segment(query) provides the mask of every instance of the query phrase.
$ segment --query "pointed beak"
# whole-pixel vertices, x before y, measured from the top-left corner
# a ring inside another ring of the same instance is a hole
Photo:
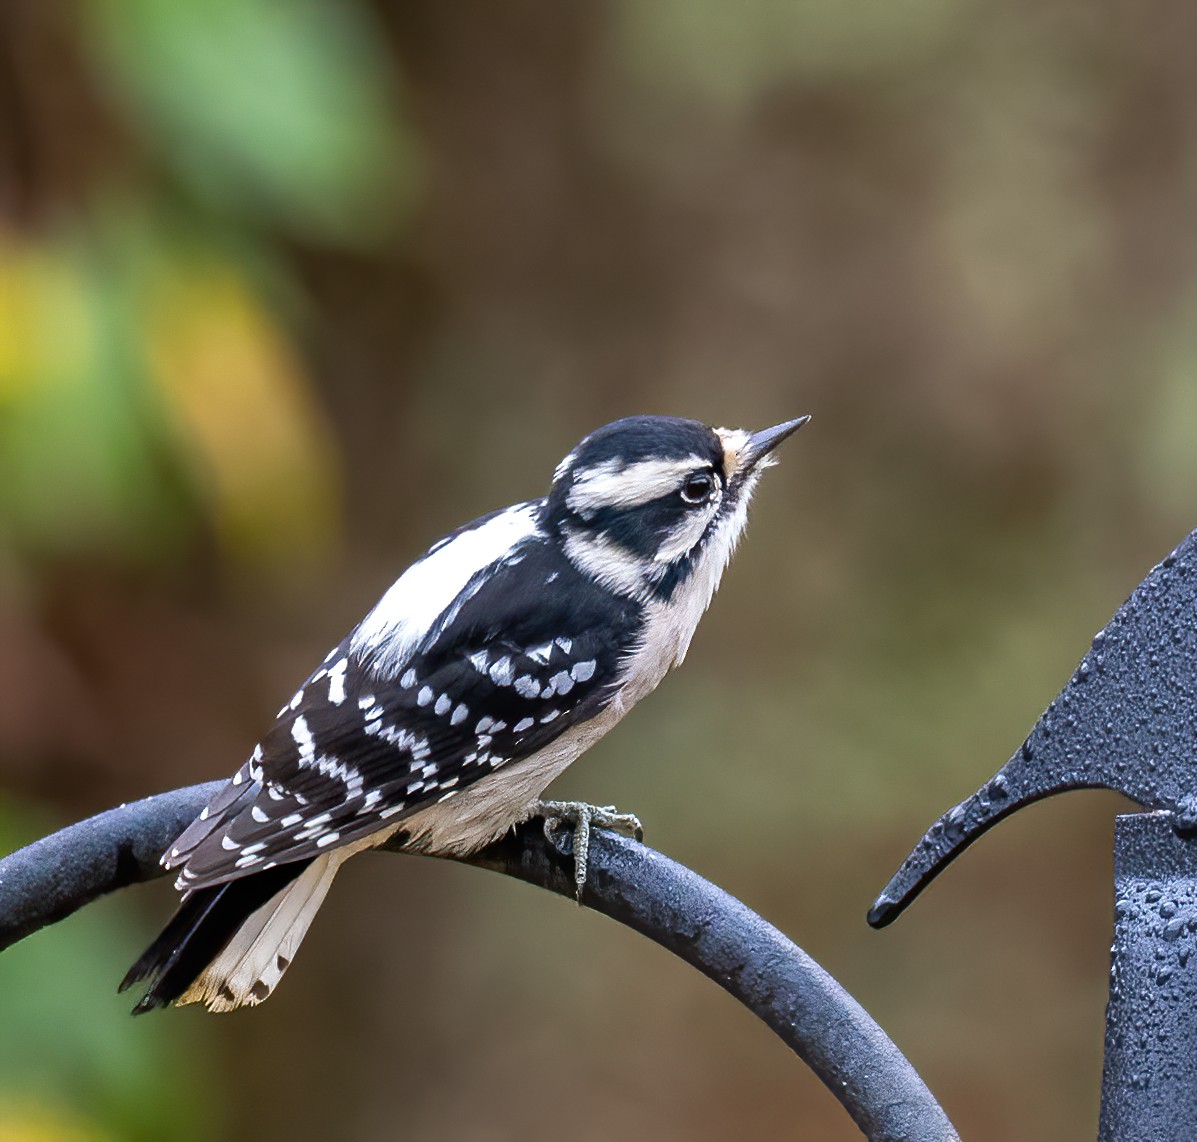
[[[744,448],[741,463],[749,470],[754,467],[783,441],[795,432],[810,420],[810,416],[806,415],[798,418],[752,434]]]

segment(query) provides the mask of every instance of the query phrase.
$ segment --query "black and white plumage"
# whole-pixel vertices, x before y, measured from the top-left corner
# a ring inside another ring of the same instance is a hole
[[[438,542],[403,574],[364,619],[304,682],[242,768],[162,856],[184,895],[179,911],[121,984],[149,981],[136,1012],[170,1003],[203,1002],[216,1012],[262,1001],[278,984],[341,863],[355,853],[393,839],[414,851],[462,856],[478,850],[536,812],[543,789],[681,661],[744,527],[749,499],[774,447],[808,419],[802,418],[753,435],[675,418],[643,416],[617,421],[587,436],[558,466],[549,496],[485,515]]]

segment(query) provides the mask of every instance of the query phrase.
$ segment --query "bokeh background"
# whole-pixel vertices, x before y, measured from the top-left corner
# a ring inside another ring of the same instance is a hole
[[[665,412],[752,427],[813,413],[761,490],[749,536],[681,670],[556,788],[640,813],[652,843],[738,894],[819,958],[890,1031],[969,1139],[1085,1139],[1095,1132],[1110,925],[1112,795],[1080,794],[1022,812],[966,854],[892,930],[867,930],[865,908],[931,819],[990,775],[1017,745],[1099,628],[1152,564],[1197,523],[1197,8],[1180,0],[911,0],[587,1],[568,4],[358,0],[8,0],[0,9],[0,845],[8,847],[126,798],[231,773],[305,672],[427,544],[464,519],[542,491],[557,460],[591,427],[630,412]],[[133,1022],[113,985],[172,908],[164,883],[110,898],[0,956],[0,1137],[17,1140],[448,1139],[858,1137],[833,1099],[772,1036],[712,985],[624,929],[527,887],[440,862],[368,856],[348,866],[279,994],[264,1008],[217,1019],[188,1008]]]

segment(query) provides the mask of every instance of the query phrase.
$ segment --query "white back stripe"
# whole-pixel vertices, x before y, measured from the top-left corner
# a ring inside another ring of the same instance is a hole
[[[355,630],[350,641],[350,650],[358,656],[369,655],[375,674],[384,678],[396,675],[425,638],[439,625],[443,629],[467,600],[466,588],[477,572],[509,555],[519,543],[537,534],[537,503],[524,503],[505,509],[480,526],[468,529],[416,562],[404,572]]]

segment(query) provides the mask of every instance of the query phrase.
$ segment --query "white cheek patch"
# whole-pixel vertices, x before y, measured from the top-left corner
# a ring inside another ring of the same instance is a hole
[[[709,457],[695,455],[677,459],[650,459],[628,464],[618,460],[605,461],[584,472],[570,490],[566,499],[567,507],[585,518],[587,513],[607,508],[631,508],[668,496],[678,490],[685,475],[709,465]]]
[[[463,596],[471,579],[480,570],[508,556],[519,543],[537,534],[537,504],[528,502],[503,511],[480,526],[463,532],[413,564],[391,587],[353,633],[349,648],[357,655],[371,654],[374,673],[383,678],[396,674],[438,622],[448,622],[468,599]]]
[[[646,592],[644,561],[604,536],[581,530],[567,529],[564,533],[564,547],[567,556],[575,566],[598,581],[606,588],[618,594],[640,599]]]
[[[671,563],[684,556],[700,542],[721,502],[722,497],[718,496],[702,509],[695,508],[683,518],[676,530],[664,539],[654,558],[657,563]]]

